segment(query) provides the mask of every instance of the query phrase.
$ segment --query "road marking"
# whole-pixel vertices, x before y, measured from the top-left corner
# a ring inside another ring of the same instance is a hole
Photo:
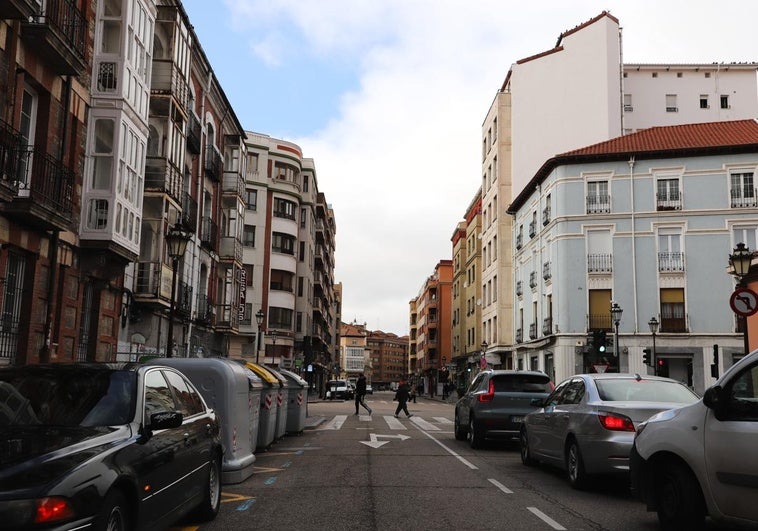
[[[261,467],[255,466],[254,469],[254,473],[257,474],[264,473],[279,472],[283,470],[282,468],[268,467]]]
[[[410,436],[399,434],[398,435],[380,434],[370,433],[370,441],[358,441],[361,443],[376,449],[390,442],[391,441],[379,441],[378,439],[379,437],[386,438],[396,438],[402,441],[410,438]]]
[[[365,414],[360,414],[359,416],[359,420],[362,421],[367,422],[365,421],[370,421],[372,420],[371,415]]]
[[[426,431],[420,430],[420,431],[435,442],[449,453],[455,457],[461,462],[473,470],[477,470],[479,468],[474,465],[438,440],[433,436]]]
[[[527,509],[554,529],[560,531],[564,531],[567,529],[562,526],[554,520],[541,511],[535,507],[527,507]]]
[[[244,501],[252,498],[251,496],[247,496],[239,494],[234,494],[223,492],[221,492],[221,503],[225,503],[239,501]]]
[[[245,511],[249,509],[255,502],[255,498],[254,498],[247,500],[238,506],[237,506],[236,510],[242,512],[240,511]]]
[[[413,423],[420,429],[427,431],[439,431],[440,428],[433,424],[421,418],[414,415],[410,420]]]
[[[401,421],[393,416],[383,416],[384,419],[390,429],[395,430],[407,430],[406,426],[403,425]]]
[[[277,481],[277,477],[273,476],[275,477],[270,477],[265,480],[264,483],[266,485],[272,485]]]
[[[513,491],[509,489],[496,480],[494,479],[489,479],[487,480],[499,489],[506,494],[513,494]]]
[[[347,415],[336,415],[333,419],[317,430],[339,430],[347,419]]]
[[[444,417],[433,417],[434,420],[441,424],[453,424],[453,421],[448,419]]]

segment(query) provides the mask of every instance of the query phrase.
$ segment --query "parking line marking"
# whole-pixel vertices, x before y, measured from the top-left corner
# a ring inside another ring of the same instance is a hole
[[[420,429],[427,431],[439,431],[440,429],[438,426],[434,425],[427,421],[422,418],[418,417],[414,415],[410,420],[413,423]]]
[[[506,494],[513,494],[513,491],[509,489],[496,480],[494,479],[489,479],[487,480],[499,489]]]
[[[566,531],[566,528],[562,526],[554,520],[541,511],[535,507],[527,507],[527,509],[554,529],[560,531]]]
[[[221,503],[225,503],[237,501],[244,501],[250,499],[251,497],[246,495],[236,494],[221,492]]]
[[[256,500],[257,499],[254,498],[247,500],[238,506],[237,506],[236,510],[239,511],[244,511],[248,510],[255,502]]]
[[[270,477],[265,480],[264,483],[266,485],[272,485],[277,481],[277,477],[273,476],[275,477]]]
[[[433,436],[427,432],[422,430],[418,430],[422,433],[431,439],[444,449],[449,453],[455,457],[461,462],[468,467],[473,470],[477,470],[479,468],[467,460],[445,445]]]
[[[398,418],[396,418],[393,416],[382,416],[390,429],[395,430],[407,430],[407,429]]]

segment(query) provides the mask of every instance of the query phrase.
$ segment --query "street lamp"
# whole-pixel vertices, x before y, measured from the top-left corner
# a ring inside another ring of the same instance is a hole
[[[258,329],[256,336],[256,364],[259,363],[260,343],[261,329],[264,318],[264,313],[262,309],[260,309],[256,312],[255,316]]]
[[[176,282],[178,263],[185,253],[188,241],[191,237],[191,233],[184,229],[178,222],[167,231],[165,238],[168,249],[168,254],[171,259],[172,265],[172,277],[169,320],[166,357],[173,357],[173,327],[175,315]]]
[[[659,322],[655,316],[653,316],[648,323],[652,336],[652,357],[651,361],[653,365],[654,370],[654,374],[657,374],[657,366],[656,347],[655,338],[659,328]]]
[[[740,242],[736,246],[731,255],[729,255],[729,261],[734,273],[738,278],[737,288],[741,288],[746,286],[744,278],[749,273],[752,262],[753,253],[750,250],[744,243]],[[739,315],[742,321],[744,350],[746,355],[749,351],[748,326],[746,315]]]
[[[612,320],[614,327],[614,357],[618,358],[619,354],[619,350],[618,331],[621,318],[623,310],[616,302],[612,302],[610,311]]]

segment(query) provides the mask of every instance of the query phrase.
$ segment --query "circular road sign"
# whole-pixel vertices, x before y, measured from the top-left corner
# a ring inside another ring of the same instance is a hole
[[[745,288],[737,288],[730,297],[730,306],[735,313],[745,317],[750,316],[758,312],[758,295],[752,290]]]

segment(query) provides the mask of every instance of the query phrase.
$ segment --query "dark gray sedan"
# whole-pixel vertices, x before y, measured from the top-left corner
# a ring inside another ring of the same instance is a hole
[[[525,417],[520,433],[521,461],[526,465],[543,462],[563,468],[571,485],[576,489],[586,485],[588,476],[603,474],[628,474],[630,453],[637,425],[658,412],[675,408],[697,401],[699,397],[682,383],[666,378],[633,374],[608,373],[575,375],[560,383],[546,399],[534,403],[540,408]]]

